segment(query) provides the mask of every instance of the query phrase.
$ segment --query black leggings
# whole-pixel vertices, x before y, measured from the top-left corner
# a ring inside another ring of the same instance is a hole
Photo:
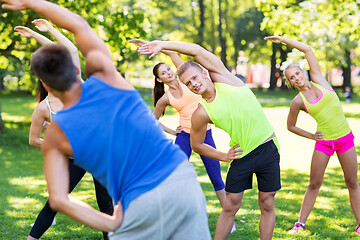
[[[49,201],[47,201],[44,207],[39,214],[33,226],[29,235],[32,237],[39,239],[51,225],[55,216],[58,213],[51,209],[49,205]],[[108,194],[107,190],[93,177],[94,182],[96,195],[97,203],[101,212],[111,215],[113,214],[113,203],[111,198]],[[69,159],[69,171],[70,181],[69,192],[73,192],[72,191],[83,177],[85,175],[86,171],[75,165],[74,164],[72,159]],[[107,238],[107,232],[103,232],[103,236],[105,240],[109,239]]]

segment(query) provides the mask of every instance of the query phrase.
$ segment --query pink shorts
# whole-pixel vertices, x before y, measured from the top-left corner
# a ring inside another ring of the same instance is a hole
[[[345,152],[351,148],[354,147],[354,143],[353,138],[354,140],[354,136],[351,131],[350,133],[340,138],[333,140],[322,140],[316,141],[315,148],[315,150],[317,150],[326,154],[330,156],[334,155],[335,150],[337,154],[341,154]]]

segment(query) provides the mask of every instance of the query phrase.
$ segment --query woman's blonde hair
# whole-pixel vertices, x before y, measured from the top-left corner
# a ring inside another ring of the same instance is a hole
[[[294,86],[287,77],[286,74],[286,72],[289,68],[296,67],[302,71],[304,70],[297,64],[289,64],[283,71],[283,75],[285,79],[285,84],[288,88],[292,89],[290,88],[294,88]]]

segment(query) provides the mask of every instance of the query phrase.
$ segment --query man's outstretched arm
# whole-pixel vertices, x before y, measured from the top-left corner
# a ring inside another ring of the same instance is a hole
[[[30,9],[42,15],[51,21],[56,25],[73,33],[78,47],[86,59],[86,68],[88,76],[95,74],[101,79],[113,86],[124,89],[134,89],[117,71],[113,64],[111,55],[106,45],[101,38],[97,35],[83,18],[76,14],[68,10],[53,3],[42,0],[0,0],[0,1],[5,3],[1,5],[3,9],[18,10]]]
[[[228,71],[222,62],[217,56],[200,46],[196,44],[183,42],[173,41],[153,41],[142,45],[139,49],[140,54],[149,54],[151,58],[160,52],[160,51],[165,50],[169,50],[178,52],[186,55],[193,56],[199,64],[211,72],[220,73],[228,72]]]
[[[108,58],[112,61],[110,53],[106,45],[83,18],[76,14],[60,6],[50,2],[42,0],[0,0],[0,1],[5,3],[1,5],[3,9],[15,10],[19,10],[30,9],[40,14],[51,21],[56,25],[73,33],[78,46],[80,50],[85,57],[92,51],[99,51]]]

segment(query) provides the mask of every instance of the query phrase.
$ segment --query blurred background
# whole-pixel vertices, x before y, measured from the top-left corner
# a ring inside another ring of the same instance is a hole
[[[359,28],[360,16],[359,12],[360,0],[242,0],[122,0],[60,0],[55,2],[77,13],[87,20],[93,28],[106,42],[113,56],[114,62],[119,71],[134,83],[146,86],[153,84],[147,80],[151,77],[151,67],[157,61],[170,61],[164,55],[150,61],[136,52],[136,48],[126,41],[132,38],[140,38],[148,40],[176,40],[197,43],[216,54],[232,72],[252,86],[272,89],[279,88],[286,88],[283,83],[281,69],[284,65],[294,62],[302,64],[300,54],[285,45],[266,43],[263,38],[269,35],[282,35],[302,41],[312,46],[324,72],[324,77],[334,85],[344,87],[359,84]],[[40,46],[35,40],[22,37],[12,29],[16,26],[26,26],[36,31],[31,21],[41,17],[30,11],[15,12],[0,10],[0,90],[21,90],[33,93],[36,81],[29,70],[29,60],[32,53]],[[63,31],[66,36],[73,40],[72,36]]]

